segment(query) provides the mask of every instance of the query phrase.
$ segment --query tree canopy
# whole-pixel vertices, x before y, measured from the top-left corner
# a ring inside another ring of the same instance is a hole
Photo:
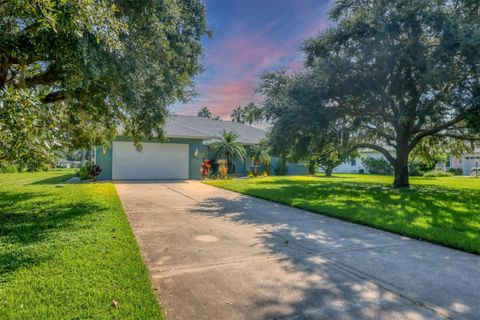
[[[198,111],[197,115],[198,117],[202,117],[214,120],[221,120],[220,116],[213,116],[212,112],[210,110],[207,106],[202,106],[200,110]]]
[[[305,42],[303,49],[306,55],[305,72],[293,75],[282,72],[264,74],[261,90],[266,96],[266,114],[274,122],[273,132],[281,132],[283,128],[303,128],[303,134],[295,133],[290,136],[292,143],[300,148],[306,149],[311,146],[300,138],[309,135],[308,130],[319,126],[332,128],[329,135],[334,140],[342,132],[348,132],[350,148],[368,148],[381,152],[394,168],[395,174],[394,186],[408,186],[408,162],[410,154],[429,137],[435,141],[450,140],[463,141],[480,139],[480,4],[476,1],[403,0],[399,1],[353,0],[341,0],[336,2],[330,14],[333,26],[320,35]]]
[[[251,126],[253,123],[261,121],[263,118],[263,110],[253,102],[251,102],[246,105],[242,107],[240,106],[234,109],[230,116],[233,122],[247,123]]]
[[[142,137],[162,136],[164,123],[168,113],[167,106],[177,101],[186,101],[194,94],[192,77],[203,70],[197,59],[202,55],[201,37],[209,33],[206,27],[204,5],[198,0],[173,1],[157,0],[146,2],[127,0],[109,0],[105,1],[75,0],[57,1],[7,0],[0,2],[0,94],[1,101],[0,122],[2,131],[7,131],[12,141],[21,136],[23,154],[33,156],[38,153],[51,154],[49,150],[53,142],[80,147],[107,143],[115,134],[117,126],[122,125],[125,134],[131,136],[137,141]],[[14,144],[7,139],[0,146],[0,161],[20,161],[15,150],[20,142]],[[28,119],[23,117],[23,113],[29,113]]]

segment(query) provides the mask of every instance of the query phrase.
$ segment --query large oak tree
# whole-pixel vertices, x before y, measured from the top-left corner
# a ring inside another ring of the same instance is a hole
[[[202,70],[198,60],[202,53],[201,37],[207,34],[204,5],[198,0],[153,0],[147,1],[115,0],[0,0],[0,126],[2,138],[0,144],[0,161],[20,163],[39,154],[50,154],[51,145],[59,142],[78,147],[105,143],[115,135],[116,129],[120,124],[127,135],[133,136],[137,142],[141,137],[162,136],[162,128],[168,113],[167,106],[177,101],[186,101],[192,96],[192,77]],[[34,150],[29,146],[34,146],[43,150]]]
[[[395,175],[394,186],[409,186],[408,162],[410,153],[427,137],[437,140],[445,139],[462,141],[479,139],[480,124],[480,3],[476,1],[409,0],[391,1],[367,0],[340,0],[335,3],[330,15],[334,22],[332,27],[317,37],[306,41],[303,48],[306,55],[306,72],[292,76],[281,74],[265,74],[262,89],[266,96],[266,109],[275,126],[287,122],[285,110],[290,109],[305,115],[300,120],[294,115],[295,121],[303,121],[304,127],[315,127],[325,117],[333,119],[330,123],[340,130],[348,130],[352,148],[368,148],[381,152],[394,168]],[[338,127],[339,119],[343,125]]]

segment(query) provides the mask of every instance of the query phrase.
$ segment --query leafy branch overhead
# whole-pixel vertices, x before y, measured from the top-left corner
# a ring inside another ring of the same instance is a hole
[[[97,144],[104,144],[115,135],[117,126],[121,124],[126,134],[134,137],[137,142],[141,136],[162,136],[163,124],[168,113],[167,106],[175,102],[188,100],[193,94],[192,77],[203,70],[197,59],[202,55],[201,38],[209,33],[206,27],[204,6],[199,0],[176,1],[153,0],[147,3],[127,0],[97,1],[84,0],[66,1],[28,1],[0,1],[0,90],[2,95],[26,95],[47,109],[58,110],[59,119],[52,118],[52,124],[57,128],[56,139],[76,147]],[[3,144],[0,156],[4,157],[15,146]],[[2,117],[9,111],[8,117],[15,117],[14,108],[5,106]],[[13,135],[17,135],[15,127],[7,128]],[[10,103],[11,99],[5,99],[3,104]]]
[[[284,71],[265,74],[260,91],[266,96],[266,114],[274,123],[273,135],[280,136],[282,129],[294,145],[309,147],[308,140],[312,130],[323,130],[319,126],[331,126],[333,134],[328,134],[334,141],[340,132],[348,132],[351,149],[368,148],[381,152],[395,169],[395,186],[408,186],[408,162],[410,154],[427,138],[463,144],[466,140],[475,141],[480,140],[480,3],[473,1],[373,1],[345,0],[336,2],[330,14],[334,25],[319,36],[306,41],[303,47],[306,57],[306,72],[290,76]]]

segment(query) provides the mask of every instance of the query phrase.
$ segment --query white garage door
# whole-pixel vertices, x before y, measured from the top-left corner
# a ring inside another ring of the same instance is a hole
[[[188,149],[188,144],[152,143],[142,143],[143,147],[143,151],[138,153],[132,142],[113,142],[112,175],[113,179],[188,179],[189,164]]]

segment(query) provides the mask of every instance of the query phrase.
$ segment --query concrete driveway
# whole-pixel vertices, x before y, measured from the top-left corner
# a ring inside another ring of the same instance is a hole
[[[480,319],[480,256],[474,255],[411,239],[205,185],[195,181],[177,182],[159,181],[115,182],[115,184],[168,319],[421,319]]]

